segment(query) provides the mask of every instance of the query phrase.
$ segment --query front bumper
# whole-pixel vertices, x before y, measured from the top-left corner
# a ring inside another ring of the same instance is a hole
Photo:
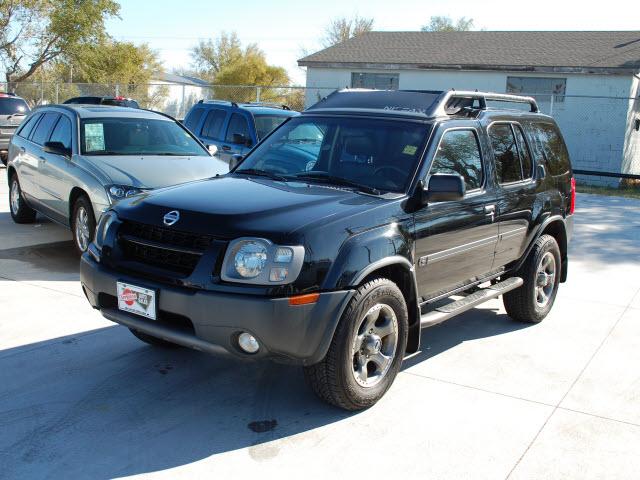
[[[315,304],[291,306],[287,298],[275,298],[223,293],[169,286],[134,276],[119,273],[95,261],[89,254],[85,253],[81,258],[80,273],[82,287],[91,305],[100,310],[105,318],[133,329],[188,347],[214,354],[229,354],[244,358],[270,358],[280,362],[310,365],[318,362],[325,356],[340,318],[354,292],[350,290],[322,293]],[[120,281],[155,289],[158,297],[158,321],[149,320],[117,309],[116,281]],[[248,332],[260,341],[261,349],[255,354],[244,354],[235,343],[240,332]],[[185,328],[185,318],[192,325],[193,329]],[[180,324],[174,322],[175,318],[180,318]]]

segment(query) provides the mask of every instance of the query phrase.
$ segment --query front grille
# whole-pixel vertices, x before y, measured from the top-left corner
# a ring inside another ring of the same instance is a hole
[[[144,224],[136,222],[126,221],[121,226],[118,233],[119,241],[125,260],[132,261],[168,270],[183,276],[191,275],[201,256],[214,240],[213,236],[176,231],[171,229]]]

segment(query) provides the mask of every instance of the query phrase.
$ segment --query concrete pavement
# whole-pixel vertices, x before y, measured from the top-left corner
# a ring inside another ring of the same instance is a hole
[[[89,307],[79,288],[77,266],[68,231],[39,217],[35,225],[14,225],[9,217],[5,171],[0,169],[0,478],[117,478],[138,475],[161,478],[226,477],[331,478],[400,475],[404,478],[599,478],[638,478],[640,463],[640,200],[579,194],[568,282],[562,285],[552,313],[542,324],[531,326],[511,322],[498,299],[422,333],[423,351],[405,364],[393,387],[379,404],[365,412],[349,414],[323,404],[306,388],[298,368],[265,363],[240,363],[185,350],[160,350],[141,343],[126,330],[107,321]]]

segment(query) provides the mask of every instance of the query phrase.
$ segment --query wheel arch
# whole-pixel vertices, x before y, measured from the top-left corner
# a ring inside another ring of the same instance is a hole
[[[559,215],[555,215],[546,219],[540,226],[530,242],[525,252],[513,270],[517,270],[521,268],[529,255],[537,239],[546,234],[552,236],[558,244],[561,256],[561,273],[560,282],[565,282],[567,278],[568,256],[568,240],[567,229],[564,218]]]
[[[356,286],[360,286],[375,278],[386,278],[394,282],[398,287],[404,296],[407,307],[409,324],[407,345],[405,353],[414,353],[419,350],[420,342],[420,314],[419,303],[417,297],[417,286],[414,268],[410,261],[404,257],[398,256],[392,256],[378,261],[371,264],[357,275],[355,279]]]
[[[14,166],[12,165],[8,165],[7,168],[7,184],[10,186],[13,175],[17,175],[17,172]]]
[[[71,190],[69,195],[68,210],[68,217],[69,225],[73,225],[73,221],[74,205],[77,199],[81,196],[86,196],[91,205],[91,200],[89,194],[85,190],[78,186],[74,186]]]

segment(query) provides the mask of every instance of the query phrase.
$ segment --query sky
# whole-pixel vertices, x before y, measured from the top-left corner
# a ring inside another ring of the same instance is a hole
[[[581,1],[543,0],[524,2],[488,0],[376,0],[358,1],[336,0],[297,1],[275,0],[205,1],[191,0],[119,0],[121,5],[120,19],[110,19],[107,24],[108,32],[117,39],[146,44],[158,52],[167,72],[177,68],[190,68],[191,59],[188,50],[201,39],[215,38],[222,32],[236,32],[243,44],[256,43],[266,54],[269,63],[285,67],[294,83],[304,85],[306,72],[295,64],[305,50],[311,53],[320,49],[325,27],[336,17],[359,15],[374,19],[374,30],[391,31],[418,30],[435,15],[473,18],[476,29],[495,30],[640,30],[640,10],[634,0]]]

